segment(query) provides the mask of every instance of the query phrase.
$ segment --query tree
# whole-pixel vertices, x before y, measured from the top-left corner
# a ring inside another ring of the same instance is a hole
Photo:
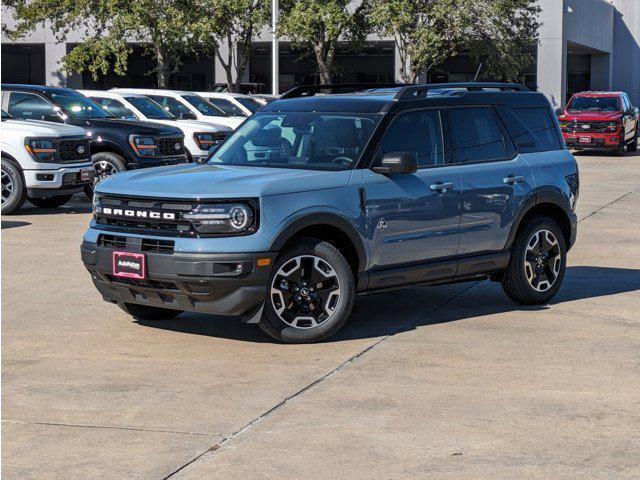
[[[464,47],[477,63],[482,63],[484,76],[509,81],[521,81],[523,76],[535,61],[535,49],[540,23],[538,19],[541,11],[537,0],[465,0],[470,21],[465,38]]]
[[[372,0],[367,13],[372,24],[381,35],[394,38],[400,62],[399,74],[405,83],[415,83],[419,75],[442,63],[446,59],[455,55],[465,27],[466,18],[458,0]]]
[[[79,73],[87,69],[96,79],[100,73],[106,75],[111,70],[120,75],[125,75],[128,57],[132,51],[131,43],[141,43],[156,60],[157,85],[166,88],[171,73],[178,67],[180,56],[191,51],[195,42],[185,26],[191,22],[194,11],[192,0],[14,0],[12,4],[17,22],[15,28],[7,32],[10,38],[19,38],[32,31],[39,25],[46,23],[53,31],[58,41],[63,42],[71,30],[85,33],[85,41],[75,47],[63,58],[63,69],[69,73]]]
[[[344,40],[354,45],[360,44],[364,39],[368,29],[365,14],[367,0],[360,2],[356,7],[348,0],[283,0],[281,4],[281,16],[278,28],[278,34],[287,36],[297,45],[312,51],[317,67],[317,71],[321,85],[330,84],[335,73],[335,59],[339,40]]]
[[[270,17],[269,2],[264,0],[201,0],[198,4],[197,20],[193,27],[195,35],[199,43],[207,50],[216,55],[225,70],[229,92],[238,91],[251,54],[251,40],[267,23]],[[222,51],[221,46],[226,46],[226,55]]]

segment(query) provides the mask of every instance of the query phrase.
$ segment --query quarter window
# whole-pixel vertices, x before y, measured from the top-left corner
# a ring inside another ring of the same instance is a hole
[[[419,168],[431,167],[444,164],[441,121],[439,110],[425,110],[404,113],[395,118],[386,131],[378,149],[378,160],[385,154],[391,152],[409,152],[414,156]]]
[[[497,160],[503,160],[506,156],[506,151],[504,139],[501,131],[497,124],[493,113],[490,108],[483,107],[481,108],[456,108],[449,111],[450,126],[453,145],[453,158],[456,163],[470,163]]]
[[[28,93],[18,92],[11,92],[9,98],[7,111],[12,117],[23,119],[41,120],[48,117],[57,115],[53,105],[36,95]]]
[[[519,119],[533,135],[543,151],[561,149],[555,125],[551,118],[548,108],[518,108],[520,109],[512,109]]]

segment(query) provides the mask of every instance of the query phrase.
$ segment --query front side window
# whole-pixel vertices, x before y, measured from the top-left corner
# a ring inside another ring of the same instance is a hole
[[[181,95],[187,102],[193,106],[202,114],[206,116],[229,116],[220,109],[208,102],[202,98],[196,95]]]
[[[568,111],[598,111],[615,112],[621,110],[620,102],[618,96],[602,97],[596,97],[574,96],[571,100],[568,107]]]
[[[209,97],[207,100],[216,107],[223,111],[225,114],[235,116],[246,116],[246,114],[237,106],[230,101],[226,99],[213,97]]]
[[[455,163],[471,163],[505,159],[506,155],[505,142],[501,131],[498,126],[494,115],[491,109],[485,107],[475,108],[455,108],[448,110],[453,148],[453,158]]]
[[[228,138],[223,145],[210,156],[208,163],[216,165],[232,165],[315,170],[344,170],[354,168],[381,117],[377,114],[348,114],[313,112],[285,112],[283,113],[259,113],[251,117]]]
[[[9,94],[7,113],[16,118],[34,120],[42,120],[52,116],[57,116],[57,113],[53,105],[39,96],[30,93],[20,92],[3,92],[3,96]]]
[[[177,118],[148,97],[133,97],[125,97],[125,99],[143,114],[147,119],[164,120],[172,120]]]
[[[51,98],[56,102],[72,117],[76,119],[85,119],[110,118],[114,116],[99,105],[88,98],[82,95],[70,93],[51,93]]]
[[[440,113],[437,109],[404,113],[394,119],[386,131],[378,149],[376,160],[380,160],[384,154],[391,152],[409,152],[414,156],[419,168],[431,167],[444,164],[442,132]]]
[[[151,99],[157,103],[163,108],[174,116],[180,118],[184,114],[192,114],[191,110],[188,107],[172,97],[156,95],[148,95]]]
[[[126,119],[137,119],[136,115],[121,102],[117,100],[109,98],[91,97],[90,98],[116,117]]]

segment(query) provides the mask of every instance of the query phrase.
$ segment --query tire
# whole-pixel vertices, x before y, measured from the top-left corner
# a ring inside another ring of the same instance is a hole
[[[98,152],[91,156],[95,171],[94,185],[88,185],[84,187],[84,192],[87,198],[91,200],[93,196],[93,187],[100,181],[113,174],[126,170],[125,162],[123,157],[113,152]]]
[[[635,152],[637,151],[638,143],[638,129],[636,126],[636,130],[634,136],[634,140],[627,144],[627,151],[630,152]]]
[[[146,306],[128,303],[118,303],[118,305],[122,310],[137,319],[153,321],[171,319],[184,312],[183,311],[150,306]]]
[[[525,305],[537,305],[547,303],[557,292],[561,285],[565,274],[567,249],[564,237],[558,225],[550,218],[543,216],[536,216],[529,220],[518,234],[512,248],[510,261],[501,283],[504,291],[513,301]],[[545,238],[543,252],[539,252],[540,238]],[[545,253],[544,259],[540,256]],[[538,277],[538,268],[541,269]],[[538,240],[533,240],[536,235]]]
[[[6,158],[2,158],[1,167],[1,188],[2,192],[1,205],[1,213],[4,215],[10,214],[18,210],[23,204],[26,198],[26,191],[24,179],[19,165],[13,160]]]
[[[301,239],[296,245],[284,251],[276,260],[269,280],[268,291],[262,318],[259,325],[264,332],[276,340],[287,343],[312,343],[327,340],[337,333],[349,319],[355,298],[355,282],[353,273],[349,264],[341,252],[331,244],[315,239]]]
[[[34,198],[28,197],[29,202],[35,206],[41,208],[56,208],[68,203],[72,197],[71,193],[66,195],[59,195],[51,197],[41,198]]]

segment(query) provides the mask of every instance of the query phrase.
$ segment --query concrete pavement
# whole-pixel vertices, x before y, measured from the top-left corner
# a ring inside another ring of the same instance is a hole
[[[53,212],[31,209],[3,220],[2,245],[3,477],[12,479],[71,478],[183,479],[218,478],[636,478],[640,476],[640,382],[638,366],[640,350],[640,156],[600,157],[581,154],[580,224],[577,244],[570,254],[566,282],[550,306],[524,309],[510,302],[495,284],[486,282],[406,290],[358,298],[355,316],[337,340],[325,344],[296,346],[273,344],[252,325],[190,314],[168,322],[139,324],[99,298],[80,262],[77,248],[89,217],[85,203]]]

